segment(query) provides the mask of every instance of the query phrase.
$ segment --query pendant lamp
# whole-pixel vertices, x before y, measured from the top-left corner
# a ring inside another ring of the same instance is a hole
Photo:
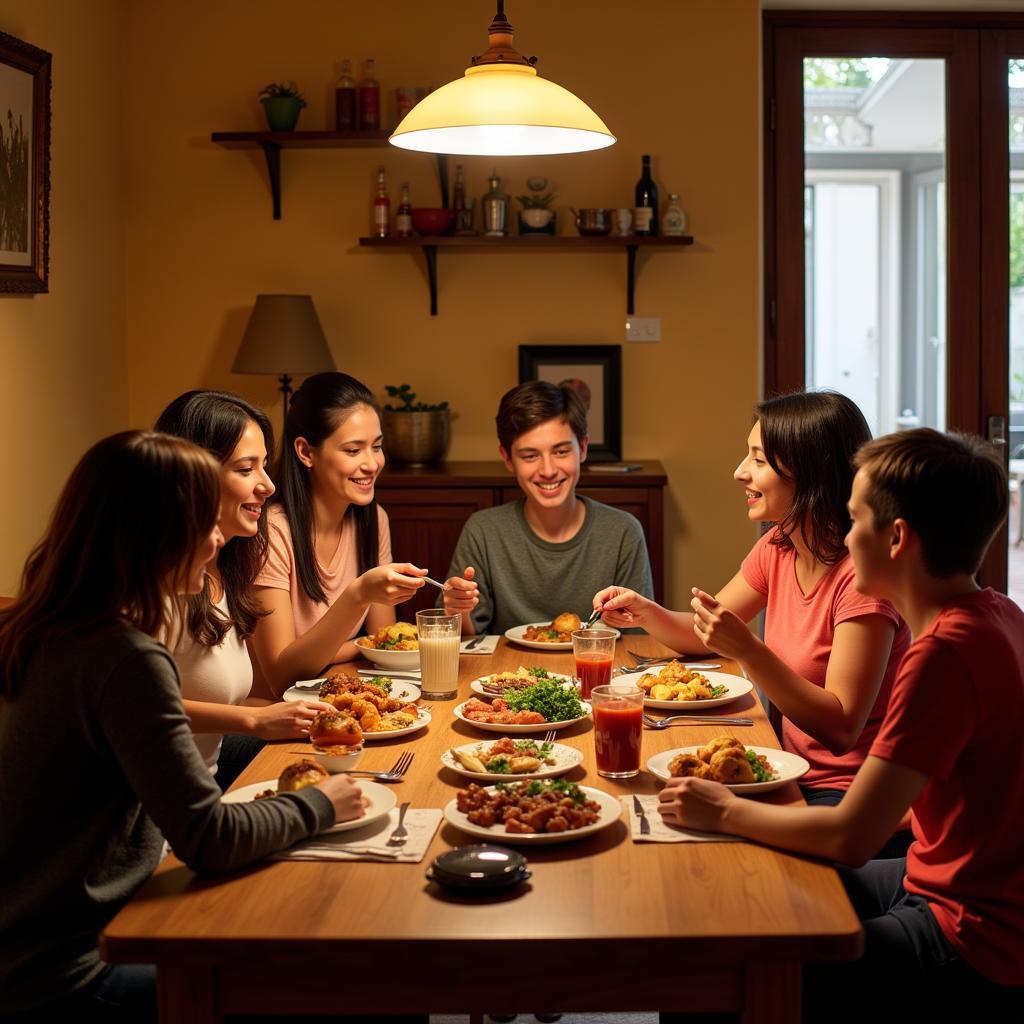
[[[504,16],[504,0],[497,0],[497,12],[489,28],[489,48],[481,55],[473,58],[463,77],[430,93],[409,112],[389,139],[395,147],[422,152],[493,156],[546,155],[598,150],[614,144],[616,139],[592,109],[565,88],[538,76],[534,67],[537,57],[525,58],[512,46],[513,29]]]

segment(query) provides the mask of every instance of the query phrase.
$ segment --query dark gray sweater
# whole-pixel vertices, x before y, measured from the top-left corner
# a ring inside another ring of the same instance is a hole
[[[220,793],[196,748],[182,704],[176,668],[166,649],[140,631],[120,625],[53,641],[33,658],[26,677],[14,697],[0,697],[0,1012],[27,1009],[58,998],[89,982],[102,968],[97,949],[98,933],[158,865],[165,836],[177,856],[197,872],[224,872],[253,861],[334,824],[332,803],[314,788],[276,800],[243,805],[221,805]]]

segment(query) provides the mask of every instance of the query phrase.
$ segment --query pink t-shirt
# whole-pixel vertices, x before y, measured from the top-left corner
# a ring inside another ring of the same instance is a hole
[[[930,778],[912,805],[913,842],[907,854],[905,889],[924,896],[949,942],[978,972],[1003,985],[1024,986],[1024,665],[1024,613],[1008,597],[987,589],[951,601],[913,643],[899,669],[886,719],[869,753],[924,773]]]
[[[341,593],[359,575],[354,522],[348,517],[344,519],[340,541],[333,557],[327,566],[319,566],[321,580],[327,603],[315,603],[306,593],[299,582],[290,527],[281,505],[274,504],[268,514],[268,549],[266,563],[256,579],[256,585],[289,591],[296,636],[301,636],[319,621]],[[382,507],[377,506],[379,543],[377,564],[386,564],[392,561],[390,533],[388,518]],[[351,636],[359,634],[365,614]]]
[[[769,543],[775,531],[770,531],[761,538],[742,563],[741,570],[749,586],[767,597],[764,641],[768,647],[797,674],[824,688],[835,629],[842,622],[878,613],[891,620],[897,629],[882,683],[860,738],[851,750],[839,756],[785,718],[783,722],[783,747],[804,757],[812,766],[800,783],[814,789],[847,789],[866,756],[884,718],[896,669],[911,640],[909,631],[890,602],[861,595],[854,586],[854,565],[848,555],[834,565],[809,593],[804,594],[796,578],[796,551]]]

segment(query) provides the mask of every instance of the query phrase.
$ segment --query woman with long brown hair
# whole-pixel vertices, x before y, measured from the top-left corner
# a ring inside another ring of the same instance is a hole
[[[153,969],[104,965],[98,957],[98,934],[158,864],[165,839],[188,866],[202,873],[234,869],[363,812],[360,792],[347,776],[333,776],[314,787],[255,804],[225,804],[192,739],[173,659],[153,637],[164,627],[169,603],[176,595],[200,593],[207,569],[222,541],[216,522],[221,491],[217,464],[208,453],[181,439],[131,430],[100,441],[85,454],[66,483],[46,533],[28,559],[16,602],[0,613],[0,865],[0,1016],[6,1022],[45,1019],[156,1020]]]
[[[408,563],[393,563],[387,517],[375,500],[375,483],[385,463],[379,414],[372,394],[363,384],[344,373],[322,373],[308,377],[295,394],[288,415],[281,451],[274,473],[279,488],[268,517],[269,547],[267,561],[257,580],[257,595],[265,615],[258,623],[252,643],[268,694],[279,696],[293,681],[318,674],[328,663],[355,659],[361,653],[352,641],[363,625],[372,633],[396,621],[393,606],[409,599],[422,584],[427,571]]]
[[[250,697],[253,678],[252,665],[245,641],[251,637],[262,613],[254,593],[254,582],[267,557],[266,503],[276,490],[267,472],[267,462],[274,445],[272,426],[266,414],[235,394],[197,389],[180,395],[163,411],[156,424],[156,430],[184,438],[209,451],[218,460],[221,489],[219,525],[225,543],[208,569],[201,593],[189,596],[184,614],[175,616],[164,640],[174,657],[181,677],[183,704],[191,722],[197,745],[221,788],[227,788],[267,740],[293,738],[307,734],[315,713],[332,709],[318,701],[272,702]]]

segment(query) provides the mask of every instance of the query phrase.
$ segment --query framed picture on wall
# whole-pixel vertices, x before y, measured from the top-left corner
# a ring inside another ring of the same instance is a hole
[[[0,33],[0,293],[48,292],[48,252],[51,54],[4,33]]]
[[[588,458],[598,461],[618,461],[621,457],[621,408],[622,400],[621,371],[621,347],[617,345],[519,345],[519,382],[542,380],[557,384],[568,383],[576,390],[587,407],[590,444]]]

